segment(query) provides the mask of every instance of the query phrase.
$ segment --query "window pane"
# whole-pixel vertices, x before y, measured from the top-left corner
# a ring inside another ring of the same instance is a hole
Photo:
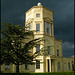
[[[25,69],[29,69],[27,62],[25,65]]]
[[[47,33],[50,33],[49,24],[47,21],[46,25],[47,23]]]
[[[10,68],[9,65],[5,65],[5,69],[9,69]]]
[[[59,58],[59,50],[57,48],[57,55]]]
[[[39,51],[40,50],[40,46],[36,46],[36,51]],[[40,52],[37,53],[40,54]]]
[[[45,20],[44,22],[44,33],[45,31]]]
[[[58,62],[58,70],[60,70],[60,62]]]
[[[40,31],[40,24],[36,24],[36,30],[37,32]]]
[[[52,34],[52,22],[51,24],[51,36]]]
[[[48,46],[48,54],[50,54],[50,46]]]
[[[68,68],[70,71],[70,63],[68,63]]]
[[[40,69],[40,61],[36,60],[36,69]]]
[[[36,17],[40,17],[40,14],[36,14]]]

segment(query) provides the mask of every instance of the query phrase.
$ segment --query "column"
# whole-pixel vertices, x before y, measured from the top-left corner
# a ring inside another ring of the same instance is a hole
[[[52,71],[51,67],[52,63],[51,65],[51,59],[49,60],[50,64],[49,67],[50,65],[50,73]]]
[[[47,71],[48,69],[47,64],[48,66],[47,60],[46,58],[46,72],[49,72]]]
[[[13,66],[13,73],[14,71],[14,64],[12,64]]]

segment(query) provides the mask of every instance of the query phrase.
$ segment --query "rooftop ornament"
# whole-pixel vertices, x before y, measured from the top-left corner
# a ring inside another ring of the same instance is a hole
[[[36,5],[38,6],[42,6],[40,2]]]

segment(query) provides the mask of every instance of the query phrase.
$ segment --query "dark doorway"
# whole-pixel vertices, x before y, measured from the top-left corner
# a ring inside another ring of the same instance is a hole
[[[74,71],[74,64],[72,64],[72,71]]]
[[[49,59],[47,60],[48,64],[48,73],[50,71],[49,64]]]

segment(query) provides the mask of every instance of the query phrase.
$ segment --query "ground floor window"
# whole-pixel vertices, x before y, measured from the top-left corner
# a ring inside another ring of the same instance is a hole
[[[36,60],[36,69],[40,69],[40,61],[38,60]]]
[[[25,69],[29,69],[29,67],[27,63],[25,65]]]
[[[5,69],[9,69],[10,67],[7,63],[5,66]]]
[[[60,70],[60,62],[58,62],[58,70]]]
[[[68,68],[70,71],[70,63],[68,63]]]
[[[59,57],[59,49],[57,49],[57,57]]]

